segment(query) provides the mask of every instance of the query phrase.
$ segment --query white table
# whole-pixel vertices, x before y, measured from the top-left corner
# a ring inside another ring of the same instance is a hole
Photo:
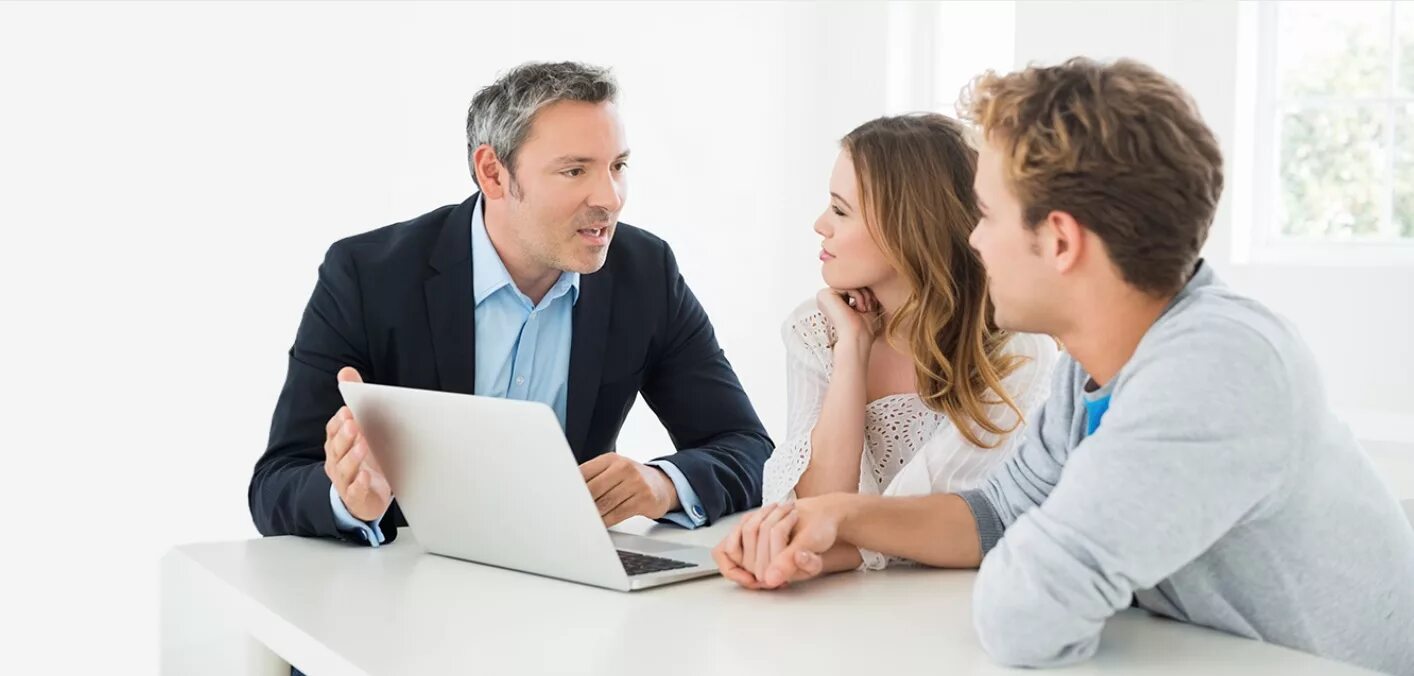
[[[393,544],[377,550],[327,541],[287,537],[175,547],[162,561],[162,666],[165,674],[288,673],[287,660],[313,676],[348,674],[486,673],[658,675],[667,674],[975,674],[1014,673],[993,665],[981,651],[970,623],[972,572],[908,569],[842,574],[777,592],[749,592],[719,577],[631,593],[609,591],[425,554],[405,528]],[[1109,622],[1097,657],[1067,674],[1266,674],[1334,676],[1369,672],[1284,649],[1158,618],[1131,609]],[[725,526],[687,532],[638,518],[621,529],[711,546]]]

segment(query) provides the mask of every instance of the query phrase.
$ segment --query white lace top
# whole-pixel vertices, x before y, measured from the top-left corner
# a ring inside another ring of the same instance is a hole
[[[888,395],[867,404],[864,447],[861,454],[859,494],[898,496],[960,491],[976,487],[989,471],[1011,455],[1022,435],[1019,428],[992,450],[973,446],[945,415],[928,409],[916,393]],[[765,464],[763,497],[766,504],[793,498],[795,485],[811,461],[811,434],[821,412],[832,369],[833,330],[812,298],[794,311],[781,328],[787,352],[787,392],[788,420],[787,437]],[[1008,345],[1009,352],[1029,358],[1002,383],[1021,410],[1029,413],[1043,403],[1059,352],[1052,338],[1031,334],[1015,334]],[[1003,404],[989,407],[990,418],[1004,429],[1012,426],[1017,414]],[[878,569],[898,561],[861,548],[864,569]],[[977,429],[982,440],[992,442],[997,437]]]

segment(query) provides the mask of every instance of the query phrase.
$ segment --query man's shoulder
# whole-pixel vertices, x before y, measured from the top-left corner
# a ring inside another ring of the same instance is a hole
[[[329,258],[353,259],[361,265],[376,265],[383,264],[406,265],[415,261],[426,262],[444,230],[447,220],[459,205],[447,205],[408,220],[388,225],[338,240],[329,247]]]
[[[659,247],[666,246],[666,242],[661,238],[642,228],[625,222],[617,222],[614,243],[628,243],[634,247]]]
[[[670,247],[666,241],[646,230],[620,221],[616,226],[613,240],[610,245],[606,264],[613,265],[616,269],[627,266],[653,265],[655,260],[661,268],[662,262],[670,251]]]
[[[1220,285],[1212,285],[1188,294],[1177,302],[1153,327],[1152,337],[1146,336],[1145,343],[1154,343],[1152,352],[1178,353],[1186,358],[1194,358],[1193,352],[1206,352],[1211,357],[1226,359],[1259,358],[1280,362],[1302,349],[1302,341],[1292,325],[1284,318],[1257,300]]]
[[[1245,409],[1246,404],[1257,405],[1264,414],[1290,409],[1277,403],[1296,395],[1297,390],[1320,390],[1318,370],[1308,349],[1292,325],[1257,301],[1219,285],[1193,291],[1177,301],[1148,331],[1120,375],[1129,396],[1141,380],[1158,398],[1183,397],[1211,418]],[[1233,394],[1241,393],[1240,401],[1234,401]]]
[[[603,269],[612,276],[614,285],[622,290],[629,289],[635,294],[646,292],[651,289],[661,290],[672,283],[679,273],[676,259],[668,243],[661,238],[641,228],[621,222],[617,225]]]

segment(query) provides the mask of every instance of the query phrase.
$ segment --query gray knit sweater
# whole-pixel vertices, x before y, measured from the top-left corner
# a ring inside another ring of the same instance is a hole
[[[1133,604],[1158,614],[1390,673],[1414,675],[1414,529],[1350,431],[1330,410],[1314,359],[1292,327],[1263,306],[1226,288],[1204,264],[1142,340],[1132,358],[1105,390],[1113,397],[1097,431],[1086,438],[1086,372],[1068,356],[1056,368],[1050,400],[1034,414],[1018,452],[979,489],[962,494],[977,520],[985,554],[974,595],[974,622],[984,648],[1002,664],[1053,667],[1082,660],[1095,653],[1106,618]]]

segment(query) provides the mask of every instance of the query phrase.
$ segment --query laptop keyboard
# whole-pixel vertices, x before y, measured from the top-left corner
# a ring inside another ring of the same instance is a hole
[[[618,555],[627,575],[632,576],[693,567],[697,564],[660,557],[619,550]]]

